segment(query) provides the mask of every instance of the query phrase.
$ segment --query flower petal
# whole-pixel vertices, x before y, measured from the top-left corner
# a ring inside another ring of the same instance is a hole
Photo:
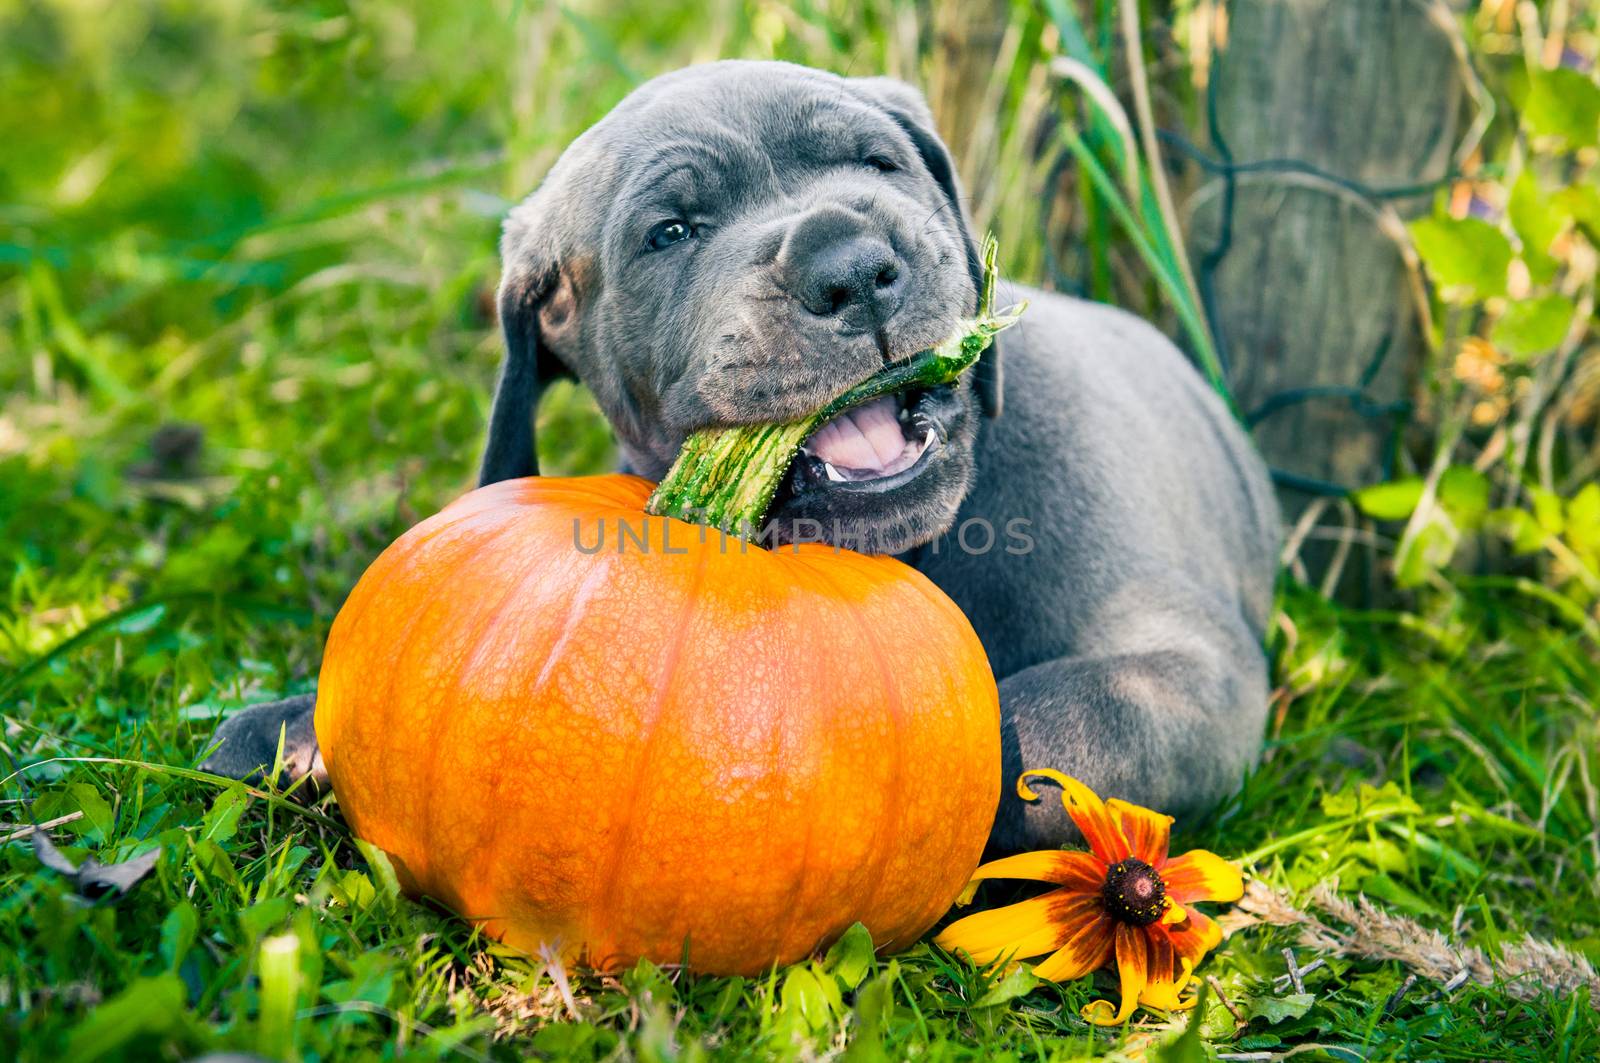
[[[1176,926],[1158,925],[1150,928],[1152,961],[1150,979],[1139,1002],[1168,1011],[1186,1010],[1194,1006],[1197,998],[1192,994],[1185,999],[1182,992],[1190,984],[1196,964],[1220,939],[1220,930],[1215,923],[1201,913],[1192,912],[1192,918]]]
[[[1040,978],[1058,982],[1072,981],[1106,965],[1113,955],[1116,922],[1101,912],[1100,916],[1089,921],[1051,956],[1034,967],[1033,973]]]
[[[1101,916],[1103,911],[1100,897],[1061,889],[1017,903],[967,916],[948,926],[935,937],[934,943],[947,950],[965,952],[974,964],[985,965],[1002,956],[1022,959],[1057,950],[1091,921]]]
[[[1180,962],[1187,965],[1190,971],[1197,967],[1206,954],[1220,944],[1222,937],[1221,928],[1215,921],[1196,909],[1189,908],[1187,920],[1174,925],[1156,924],[1149,928],[1153,936],[1162,936],[1170,941]]]
[[[1210,852],[1203,850],[1193,850],[1167,862],[1160,872],[1168,896],[1185,905],[1192,901],[1233,902],[1243,896],[1243,876],[1238,866]]]
[[[1183,995],[1183,990],[1188,981],[1187,976],[1182,982],[1158,984],[1151,982],[1139,999],[1141,1004],[1167,1011],[1182,1011],[1192,1009],[1198,1000],[1196,994]]]
[[[989,862],[976,868],[958,903],[969,903],[978,882],[982,880],[1009,878],[1043,881],[1086,892],[1099,892],[1107,871],[1107,864],[1091,853],[1052,850],[1018,854]]]
[[[1027,779],[1037,776],[1050,779],[1061,787],[1063,803],[1070,817],[1083,835],[1093,853],[1109,864],[1123,860],[1131,854],[1117,819],[1096,794],[1081,782],[1060,772],[1049,769],[1033,769],[1023,773],[1018,779],[1018,794],[1027,800],[1035,800],[1039,796],[1027,786]]]
[[[1180,979],[1186,980],[1187,976],[1180,963],[1177,951],[1171,939],[1167,934],[1145,930],[1149,946],[1149,959],[1146,990],[1164,985],[1172,986],[1179,983]]]
[[[1113,798],[1106,802],[1106,806],[1117,819],[1133,856],[1159,870],[1166,861],[1173,817],[1161,814],[1149,809]]]
[[[1116,929],[1115,951],[1121,986],[1121,1001],[1114,1014],[1106,1001],[1093,1001],[1079,1012],[1085,1020],[1096,1025],[1108,1026],[1121,1025],[1131,1015],[1147,985],[1150,961],[1150,940],[1143,929],[1119,923]]]

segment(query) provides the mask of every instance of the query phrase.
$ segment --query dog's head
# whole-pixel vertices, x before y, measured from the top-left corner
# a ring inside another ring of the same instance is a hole
[[[950,160],[916,91],[888,79],[852,79],[782,63],[720,62],[672,73],[642,86],[568,148],[538,190],[512,212],[505,227],[500,312],[509,350],[494,405],[481,480],[485,483],[536,472],[530,419],[541,382],[568,369],[590,387],[616,432],[629,467],[658,479],[690,432],[706,426],[789,421],[810,413],[886,365],[931,346],[974,310],[981,271]],[[797,459],[770,512],[778,539],[792,538],[799,519],[818,521],[828,542],[869,552],[899,552],[936,537],[949,526],[970,483],[978,412],[999,405],[998,351],[989,351],[967,382],[882,399],[821,427]]]

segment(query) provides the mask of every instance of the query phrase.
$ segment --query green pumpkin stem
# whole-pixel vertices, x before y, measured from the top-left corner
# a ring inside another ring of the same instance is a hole
[[[992,309],[997,273],[995,240],[990,234],[982,244],[983,284],[975,317],[962,321],[949,338],[909,359],[890,365],[869,379],[853,387],[810,416],[789,423],[706,428],[691,434],[647,503],[645,511],[715,528],[727,534],[747,538],[760,534],[768,508],[800,445],[825,421],[884,394],[915,387],[931,387],[952,382],[975,363],[997,333],[1014,324],[1026,306],[1025,302],[997,312]]]

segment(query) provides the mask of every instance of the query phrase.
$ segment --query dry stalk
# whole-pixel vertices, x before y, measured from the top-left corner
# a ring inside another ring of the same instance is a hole
[[[1292,903],[1287,896],[1252,878],[1240,903],[1220,920],[1227,933],[1258,923],[1295,928],[1300,945],[1317,951],[1362,960],[1399,963],[1418,976],[1454,989],[1469,980],[1481,985],[1497,985],[1516,998],[1529,1000],[1545,990],[1564,995],[1587,986],[1593,1000],[1600,1001],[1600,976],[1587,958],[1564,946],[1527,934],[1519,941],[1502,946],[1497,957],[1478,946],[1453,942],[1450,938],[1407,917],[1388,912],[1359,894],[1353,901],[1337,893],[1336,882],[1321,882],[1309,892],[1309,906],[1329,917],[1329,922]]]

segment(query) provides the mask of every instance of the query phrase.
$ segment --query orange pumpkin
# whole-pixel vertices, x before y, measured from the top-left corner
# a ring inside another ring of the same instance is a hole
[[[366,572],[335,621],[325,652],[315,726],[335,792],[354,833],[387,851],[408,890],[436,898],[514,946],[615,969],[643,957],[718,973],[752,973],[805,956],[860,920],[882,948],[908,946],[950,906],[981,856],[999,797],[998,695],[983,649],[966,618],[927,578],[900,562],[811,544],[768,551],[670,517],[645,517],[646,480],[609,476],[512,480],[474,491],[398,539]]]

